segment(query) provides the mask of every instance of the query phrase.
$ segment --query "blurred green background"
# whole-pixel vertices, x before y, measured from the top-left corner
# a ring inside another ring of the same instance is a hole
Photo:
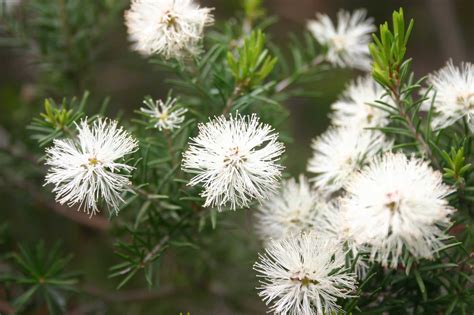
[[[28,244],[43,239],[49,244],[61,239],[66,251],[75,254],[70,268],[82,270],[85,293],[70,300],[71,314],[184,314],[265,314],[265,307],[256,294],[257,281],[252,266],[261,247],[253,232],[251,210],[220,214],[216,233],[205,236],[200,249],[185,247],[168,251],[161,263],[160,287],[156,295],[148,294],[140,278],[116,292],[117,280],[107,278],[108,268],[118,260],[113,253],[113,235],[80,226],[51,211],[31,197],[32,190],[41,189],[48,195],[49,188],[43,188],[40,183],[32,187],[24,187],[0,180],[0,222],[8,222],[10,244],[0,244],[2,252],[15,244],[11,240],[19,240]],[[406,16],[416,20],[408,54],[414,58],[414,68],[419,77],[441,67],[450,57],[456,62],[473,60],[474,0],[412,0],[408,1],[354,0],[266,0],[265,5],[268,15],[276,16],[279,20],[267,30],[273,40],[284,45],[290,32],[301,33],[307,20],[312,18],[318,10],[334,17],[339,9],[367,8],[369,16],[374,17],[377,25],[389,19],[393,10],[404,7]],[[97,107],[102,99],[110,97],[109,113],[113,114],[122,113],[129,115],[140,106],[144,94],[159,98],[165,97],[169,87],[164,82],[165,74],[158,72],[139,55],[130,50],[123,21],[120,14],[100,44],[101,52],[83,88],[90,90]],[[62,94],[42,95],[37,88],[40,78],[33,51],[0,44],[0,143],[7,138],[14,142],[18,139],[35,147],[24,128],[42,108],[42,97],[49,96],[61,99]],[[290,112],[288,127],[295,141],[287,147],[287,171],[294,176],[305,170],[306,162],[311,153],[309,145],[312,138],[324,131],[328,124],[327,114],[331,103],[335,100],[348,81],[360,73],[336,70],[326,74],[318,83],[304,87],[309,91],[320,91],[322,96],[310,98],[296,97],[285,102]],[[241,2],[237,0],[201,1],[204,6],[214,7],[217,22],[233,18],[241,9]]]

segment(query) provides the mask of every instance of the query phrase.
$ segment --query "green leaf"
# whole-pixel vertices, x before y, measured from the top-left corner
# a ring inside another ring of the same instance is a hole
[[[217,228],[216,227],[217,221],[217,210],[215,208],[211,208],[210,211],[211,224],[213,229]]]
[[[442,264],[437,264],[433,265],[425,266],[418,268],[419,270],[423,272],[426,271],[431,271],[441,269],[455,268],[459,266],[455,263],[444,263]]]
[[[121,281],[117,287],[117,290],[121,288],[135,275],[138,270],[138,268],[134,268],[129,272],[128,272],[127,276]]]
[[[35,294],[39,287],[38,285],[34,285],[25,292],[15,299],[12,306],[18,309],[22,309],[27,303],[29,303],[32,298],[33,295]]]
[[[459,297],[455,297],[453,301],[450,304],[445,314],[448,315],[452,314],[452,313],[456,307],[459,301]]]
[[[416,280],[417,283],[423,298],[423,301],[427,302],[427,293],[425,285],[423,280],[418,270],[414,270],[414,273]]]
[[[379,35],[373,35],[374,44],[369,45],[369,51],[374,61],[372,70],[372,74],[375,80],[385,87],[390,88],[396,88],[396,85],[399,84],[400,79],[406,76],[408,67],[403,61],[406,51],[406,47],[409,36],[413,27],[413,20],[411,20],[408,28],[405,28],[405,24],[403,10],[401,9],[392,13],[392,30],[386,22],[379,27]]]
[[[268,50],[264,48],[265,40],[265,36],[261,30],[255,30],[246,38],[245,38],[242,46],[237,48],[235,53],[230,51],[227,54],[227,64],[231,73],[235,80],[235,84],[242,90],[250,90],[264,81],[274,68],[278,58],[270,56]]]

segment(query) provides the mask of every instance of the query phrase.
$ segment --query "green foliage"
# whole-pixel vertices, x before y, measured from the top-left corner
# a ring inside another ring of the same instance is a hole
[[[0,281],[4,283],[9,287],[16,286],[22,289],[22,293],[13,302],[12,306],[18,311],[28,308],[32,303],[46,304],[50,314],[62,314],[66,311],[65,296],[66,292],[77,291],[75,286],[78,282],[78,273],[69,271],[68,272],[67,267],[72,257],[71,255],[66,256],[61,252],[59,242],[49,250],[46,249],[44,242],[40,242],[32,248],[19,246],[19,252],[12,254],[10,258],[14,264],[15,272],[7,275],[0,276]]]
[[[166,81],[173,90],[175,94],[180,96],[180,100],[199,121],[207,120],[207,117],[232,111],[238,111],[244,114],[250,112],[258,113],[264,120],[273,121],[276,126],[285,120],[287,112],[283,105],[273,99],[274,93],[272,89],[275,83],[271,81],[267,82],[262,80],[271,78],[270,74],[264,73],[274,67],[270,64],[273,59],[263,46],[265,42],[262,36],[259,40],[262,45],[260,49],[248,48],[248,52],[252,55],[251,60],[240,58],[239,54],[233,55],[239,51],[246,52],[241,43],[244,37],[249,41],[252,35],[245,37],[241,29],[230,23],[222,30],[215,31],[209,38],[209,49],[190,64],[181,64],[177,62],[163,60],[158,57],[152,57],[151,62],[159,66],[158,71],[165,72],[169,76]],[[233,72],[228,62],[228,58],[237,63],[242,62],[246,67],[246,72],[238,70]],[[253,87],[249,85],[256,80],[260,80],[259,84]],[[257,40],[257,32],[253,36],[253,40]],[[262,72],[263,64],[267,70]]]
[[[108,25],[120,12],[123,7],[124,2],[120,1],[98,0],[53,1],[43,0],[36,0],[31,3],[33,18],[28,26],[28,30],[34,37],[40,52],[44,56],[42,60],[45,73],[51,73],[47,76],[53,84],[57,82],[65,82],[69,84],[65,88],[79,89],[83,88],[85,83],[83,80],[87,79],[89,67],[96,57],[103,32],[108,29]]]
[[[315,91],[310,87],[316,82],[326,79],[326,70],[338,71],[325,63],[326,59],[324,48],[318,44],[310,32],[305,31],[302,38],[294,34],[290,34],[290,42],[288,46],[289,50],[288,53],[276,46],[271,46],[271,51],[278,58],[278,62],[276,66],[276,71],[280,77],[284,78],[275,85],[275,89],[277,93],[285,92],[291,95],[306,97],[317,97],[321,95],[321,91],[317,90]],[[308,87],[306,90],[304,87]]]
[[[419,114],[422,104],[428,100],[428,89],[420,98],[415,92],[419,90],[424,82],[425,77],[415,81],[415,76],[411,69],[411,59],[405,60],[407,42],[413,27],[413,20],[411,20],[407,29],[405,25],[403,10],[393,12],[393,30],[389,29],[388,23],[384,23],[380,28],[379,37],[373,35],[374,42],[369,47],[373,59],[372,74],[373,78],[386,89],[395,106],[379,101],[372,105],[390,112],[391,126],[379,129],[396,137],[395,149],[410,149],[417,148],[416,152],[423,156],[427,157],[435,168],[440,169],[437,155],[433,151],[433,142],[429,139],[431,135],[431,109],[426,123],[426,128],[422,128],[423,120]]]
[[[120,242],[116,244],[116,254],[124,261],[110,268],[110,278],[123,277],[117,288],[118,290],[129,281],[138,271],[143,270],[146,281],[150,288],[156,280],[155,268],[157,265],[156,263],[166,248],[169,238],[165,236],[161,239],[156,239],[160,234],[161,223],[154,213],[150,212],[148,221],[149,225],[145,230],[142,225],[128,232],[134,236],[131,242]],[[155,248],[157,244],[161,245]]]
[[[411,20],[406,28],[404,18],[403,9],[393,12],[393,30],[390,30],[388,23],[386,22],[380,26],[379,37],[373,35],[374,43],[369,45],[369,49],[374,61],[372,72],[374,79],[384,86],[391,87],[396,86],[398,81],[403,80],[405,75],[407,74],[403,65],[406,52],[406,46],[413,27],[413,20]]]
[[[359,285],[357,297],[348,301],[344,308],[348,312],[356,310],[365,314],[379,314],[383,312],[404,313],[409,309],[416,314],[432,314],[440,312],[455,312],[452,314],[468,314],[462,311],[472,307],[474,300],[472,294],[473,290],[468,286],[471,281],[468,275],[469,269],[468,265],[474,263],[474,258],[467,255],[461,242],[456,241],[452,238],[447,245],[440,249],[435,260],[415,260],[408,252],[404,250],[403,264],[396,269],[384,269],[375,264],[371,266],[366,275]]]
[[[454,185],[459,191],[450,197],[451,204],[462,210],[456,215],[457,221],[471,224],[472,217],[466,216],[463,210],[466,201],[471,200],[471,160],[467,154],[471,149],[471,142],[468,137],[461,136],[465,131],[445,134],[445,131],[432,130],[431,124],[433,113],[433,100],[428,97],[430,89],[421,90],[426,78],[416,80],[410,66],[412,60],[405,60],[408,39],[413,27],[413,19],[406,28],[402,9],[393,13],[393,27],[391,31],[387,23],[381,25],[379,35],[373,35],[374,43],[370,45],[370,51],[374,60],[372,72],[373,78],[386,89],[387,93],[393,100],[393,104],[379,101],[372,105],[389,113],[391,124],[384,128],[377,128],[390,135],[395,139],[394,149],[410,154],[417,154],[429,161],[434,168],[443,172],[445,182]],[[472,237],[468,232],[456,235],[460,241],[452,240],[438,252],[438,256],[432,261],[414,261],[407,252],[404,266],[394,271],[378,270],[370,278],[373,284],[365,283],[366,288],[374,288],[373,292],[364,292],[354,308],[362,310],[368,314],[377,314],[383,312],[404,312],[409,308],[416,314],[467,314],[466,310],[472,309],[473,302],[471,285],[472,281],[468,275],[472,265],[472,258],[467,249],[472,247]],[[451,230],[451,234],[462,228],[463,224],[458,223]],[[430,100],[431,105],[427,112],[423,113],[422,104],[429,104]],[[373,303],[377,296],[386,296],[382,302]]]
[[[464,187],[465,183],[465,178],[467,174],[472,168],[472,163],[466,163],[466,160],[464,152],[464,146],[456,150],[453,146],[450,152],[442,151],[441,154],[447,165],[444,169],[444,176],[448,179],[452,179],[458,187],[459,186]]]
[[[44,101],[44,112],[40,114],[40,118],[34,118],[31,124],[28,128],[34,132],[33,138],[37,140],[40,146],[43,147],[51,143],[54,139],[72,135],[74,128],[74,123],[79,122],[80,118],[84,116],[84,111],[90,94],[86,91],[80,100],[74,97],[68,100],[65,97],[59,105],[51,98]]]
[[[243,90],[249,89],[263,82],[273,69],[277,61],[277,58],[270,56],[268,50],[264,48],[265,42],[265,36],[261,30],[253,31],[252,32],[249,37],[245,38],[244,43],[242,47],[237,48],[236,57],[232,52],[228,52],[227,57],[228,64],[237,85]]]
[[[56,1],[44,0],[25,1],[24,20],[19,23],[12,19],[7,21],[8,29],[17,40],[21,40],[23,46],[29,47],[36,58],[39,66],[41,79],[41,87],[48,93],[62,93],[66,92],[79,93],[84,89],[89,79],[89,73],[92,65],[97,59],[102,51],[102,38],[121,13],[128,1],[120,0],[115,1],[107,0],[60,0]]]

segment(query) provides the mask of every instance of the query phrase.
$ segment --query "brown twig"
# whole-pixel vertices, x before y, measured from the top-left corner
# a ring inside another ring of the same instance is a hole
[[[143,263],[146,264],[158,253],[161,249],[170,239],[170,234],[164,236],[156,246],[149,252],[148,253],[143,260]]]
[[[170,239],[170,234],[167,234],[150,250],[141,262],[141,266],[146,266],[151,260],[162,248]],[[137,269],[132,266],[130,266],[119,272],[118,275],[123,275],[128,273],[135,269]]]
[[[38,204],[43,207],[51,210],[56,213],[77,223],[86,227],[99,231],[104,232],[110,229],[111,224],[105,217],[99,216],[90,217],[86,214],[67,207],[51,201],[45,198],[38,188],[30,183],[19,178],[13,174],[8,174],[9,183],[25,192]]]
[[[234,89],[231,95],[227,100],[226,104],[222,113],[222,115],[225,115],[230,112],[231,109],[234,103],[235,99],[239,96],[241,92],[241,88],[240,84],[237,84]]]
[[[7,182],[28,193],[34,201],[43,207],[52,211],[79,224],[100,231],[107,231],[110,227],[110,223],[106,218],[99,216],[89,218],[86,214],[56,203],[50,201],[46,198],[44,196],[38,188],[8,169],[1,169],[6,176]],[[12,144],[10,142],[8,133],[1,127],[0,140],[0,149],[5,151],[8,154],[14,158],[20,159],[28,162],[36,168],[41,169],[37,158],[26,151],[25,146],[20,143]]]
[[[140,268],[146,267],[146,264],[150,263],[157,254],[168,242],[171,238],[180,228],[188,218],[192,215],[196,215],[200,216],[202,212],[201,213],[202,208],[200,206],[197,211],[192,213],[189,212],[184,215],[183,216],[178,223],[174,226],[172,230],[162,237],[158,243],[147,253],[142,261],[141,260]],[[123,275],[131,271],[137,267],[130,266],[124,269],[117,274]]]
[[[404,108],[403,103],[398,92],[399,88],[399,84],[395,87],[391,88],[392,99],[393,99],[398,109],[399,113],[405,120],[407,124],[409,130],[420,145],[421,148],[429,159],[430,159],[434,167],[439,170],[440,166],[438,162],[434,156],[432,151],[422,135],[418,132],[416,127],[413,122],[412,118],[406,113]]]

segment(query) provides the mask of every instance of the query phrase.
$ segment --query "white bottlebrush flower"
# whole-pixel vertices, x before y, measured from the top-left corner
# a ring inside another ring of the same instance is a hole
[[[194,54],[199,51],[198,46],[203,34],[204,27],[213,23],[212,9],[208,8],[201,8],[192,0],[133,0],[130,8],[125,14],[125,18],[129,36],[134,43],[134,49],[145,55],[158,54],[162,55],[165,59],[174,58],[180,59],[187,55]]]
[[[99,212],[97,204],[99,198],[103,198],[109,209],[117,211],[119,204],[122,200],[121,193],[128,189],[130,182],[126,174],[121,174],[122,171],[129,173],[135,168],[120,162],[125,156],[136,151],[138,143],[125,129],[117,127],[117,122],[104,119],[98,119],[90,127],[85,118],[77,126],[78,134],[77,138],[55,140],[53,146],[47,149],[46,164],[49,168],[46,178],[46,184],[51,184],[55,186],[53,190],[56,194],[56,199],[59,203],[71,206],[79,203],[79,208],[93,215]]]
[[[208,206],[221,208],[229,204],[231,209],[239,207],[248,207],[251,201],[255,199],[262,201],[277,189],[282,167],[277,162],[284,150],[283,144],[278,141],[278,134],[273,132],[272,126],[260,122],[258,117],[254,114],[250,116],[242,116],[238,114],[227,119],[223,115],[198,126],[199,132],[197,136],[191,139],[189,149],[183,154],[183,170],[198,174],[189,181],[191,186],[201,184],[205,190],[200,195],[206,199],[204,206]]]
[[[327,48],[326,58],[328,62],[340,67],[346,67],[355,68],[363,70],[369,70],[371,62],[368,46],[371,41],[371,33],[376,30],[372,18],[366,18],[366,11],[361,9],[353,12],[352,14],[343,10],[339,11],[337,17],[337,25],[335,25],[327,15],[318,13],[315,20],[310,20],[307,25],[308,29],[319,43]]]
[[[389,96],[387,96],[385,90],[377,83],[373,79],[370,75],[366,75],[351,82],[344,91],[341,98],[331,105],[333,112],[331,116],[333,125],[340,126],[345,126],[359,128],[385,127],[389,122],[388,115],[390,114],[386,111],[370,104],[377,104],[376,101],[382,101],[394,106],[393,102]]]
[[[12,12],[21,2],[21,0],[0,0],[0,12],[1,14],[3,10],[7,13]]]
[[[317,189],[328,194],[334,193],[340,189],[351,175],[358,170],[364,165],[374,156],[381,151],[386,151],[391,149],[392,144],[381,132],[347,127],[332,127],[312,142],[313,156],[309,159],[307,170],[317,175],[310,180],[315,184]]]
[[[293,235],[285,239],[272,241],[266,249],[266,254],[259,256],[259,261],[254,265],[254,269],[258,272],[258,276],[262,278],[259,294],[267,304],[271,304],[270,310],[276,314],[301,315],[322,314],[336,314],[340,308],[337,304],[337,299],[350,297],[356,286],[355,275],[346,271],[344,267],[345,262],[341,244],[328,239],[316,237],[314,233],[308,233],[297,236]]]
[[[292,234],[298,234],[315,229],[315,221],[318,213],[322,211],[326,205],[322,199],[311,187],[307,179],[304,175],[299,175],[299,182],[292,178],[283,182],[281,190],[263,202],[259,207],[255,215],[256,219],[256,230],[262,240],[267,241],[271,239],[277,239],[284,238]]]
[[[448,205],[446,198],[453,190],[442,183],[442,174],[432,169],[425,161],[414,158],[410,159],[402,154],[388,153],[379,158],[374,159],[371,164],[350,179],[345,187],[347,193],[342,202],[347,214],[354,235],[359,244],[366,244],[371,246],[371,259],[378,261],[385,266],[390,265],[393,269],[397,266],[404,247],[416,258],[432,258],[434,253],[443,245],[443,240],[447,237],[442,229],[450,223],[449,215],[455,210]]]
[[[140,108],[141,112],[150,117],[155,127],[159,129],[160,131],[164,129],[167,130],[177,129],[184,120],[185,119],[184,115],[188,110],[184,108],[176,108],[177,99],[171,98],[164,102],[161,100],[154,101],[150,99],[145,100],[144,103],[148,108]]]
[[[318,216],[315,224],[318,228],[318,232],[326,237],[338,242],[340,242],[347,251],[345,254],[351,258],[350,262],[351,266],[356,258],[354,269],[359,278],[364,278],[366,274],[368,267],[366,259],[366,254],[367,250],[364,245],[358,244],[355,240],[351,226],[351,223],[348,219],[347,210],[340,206],[339,200],[337,200],[327,204],[324,210]]]
[[[450,60],[445,67],[429,77],[428,83],[434,87],[430,92],[429,96],[433,97],[436,92],[435,100],[433,104],[434,116],[432,124],[435,129],[440,129],[445,128],[453,124],[459,120],[465,118],[471,130],[474,131],[474,64],[470,63],[462,63],[460,67],[454,66]],[[431,99],[425,105],[425,109],[431,107]]]

